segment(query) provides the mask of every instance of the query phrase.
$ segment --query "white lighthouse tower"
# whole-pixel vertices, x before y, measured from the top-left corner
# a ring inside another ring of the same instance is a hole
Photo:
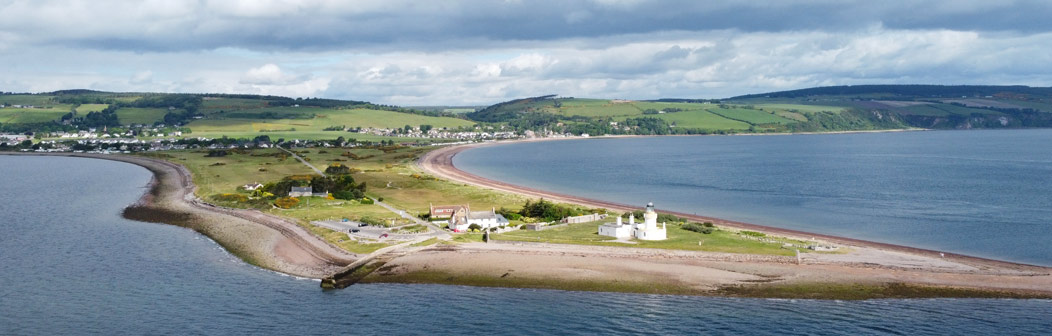
[[[667,239],[667,232],[664,222],[659,228],[657,224],[657,214],[654,209],[654,204],[651,202],[646,205],[644,216],[644,223],[640,226],[636,228],[634,234],[635,238],[642,240],[663,240]]]

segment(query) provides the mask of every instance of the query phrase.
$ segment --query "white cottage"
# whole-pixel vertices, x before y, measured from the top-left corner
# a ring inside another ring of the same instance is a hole
[[[599,235],[608,236],[618,238],[633,238],[643,240],[667,240],[667,232],[665,222],[658,228],[657,221],[657,214],[654,210],[654,206],[652,202],[647,204],[644,214],[644,223],[635,223],[634,215],[630,215],[628,224],[624,224],[619,216],[615,223],[607,223],[599,226]]]

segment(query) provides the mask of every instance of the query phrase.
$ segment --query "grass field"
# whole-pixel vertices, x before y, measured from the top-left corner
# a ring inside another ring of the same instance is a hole
[[[728,119],[704,110],[694,110],[692,111],[687,111],[671,113],[651,115],[665,120],[670,123],[675,123],[676,127],[715,130],[719,129],[732,130],[742,130],[749,129],[751,125],[744,122]]]
[[[276,107],[272,108],[251,109],[212,114],[209,118],[193,121],[187,125],[193,132],[192,136],[215,137],[251,138],[261,135],[267,135],[274,139],[280,138],[317,139],[334,139],[340,136],[362,140],[373,140],[368,136],[364,136],[353,133],[322,130],[332,126],[386,128],[400,128],[406,125],[416,126],[427,124],[437,128],[475,125],[471,121],[446,117],[435,117],[389,111],[362,109],[338,109],[307,107]],[[264,116],[278,116],[284,119],[259,119]],[[238,116],[232,118],[226,116]],[[417,140],[407,138],[400,139]]]
[[[71,105],[59,105],[49,108],[34,108],[30,109],[5,107],[0,109],[0,123],[38,123],[56,120],[71,111]]]
[[[561,106],[555,113],[567,116],[605,117],[635,116],[642,115],[642,110],[630,103],[612,103],[608,100],[588,99],[560,99]]]
[[[0,95],[0,104],[7,105],[22,105],[45,106],[59,105],[53,100],[53,96],[43,95]]]
[[[76,109],[78,114],[86,114],[92,112],[99,112],[107,108],[110,104],[80,104]]]
[[[634,240],[635,244],[628,244],[616,242],[610,237],[598,235],[598,227],[602,221],[588,223],[572,224],[566,227],[554,228],[542,231],[514,231],[493,236],[495,239],[521,241],[592,245],[691,250],[715,252],[779,255],[794,255],[794,251],[782,248],[782,242],[763,242],[752,239],[744,238],[731,231],[718,230],[710,234],[703,234],[682,229],[677,225],[667,225],[668,240],[660,241],[650,241]]]
[[[150,125],[164,120],[164,115],[170,111],[165,108],[125,108],[120,108],[116,111],[118,119],[123,125],[137,124]]]
[[[783,110],[791,112],[807,112],[811,113],[826,112],[833,112],[838,113],[844,111],[843,107],[834,106],[814,105],[792,104],[761,104],[757,105],[754,105],[754,107],[766,110],[770,109],[775,110]]]
[[[208,114],[211,112],[221,111],[228,111],[244,109],[261,108],[267,105],[264,101],[256,99],[232,98],[225,98],[207,97],[202,100],[201,112]]]
[[[721,116],[731,119],[743,121],[752,124],[783,124],[792,123],[796,121],[781,117],[770,112],[763,111],[754,109],[736,108],[722,109],[724,108],[716,108],[707,110]]]

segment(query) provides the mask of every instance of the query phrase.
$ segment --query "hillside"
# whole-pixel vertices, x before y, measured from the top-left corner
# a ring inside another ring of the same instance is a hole
[[[497,104],[466,115],[474,121],[506,124],[521,130],[599,134],[692,134],[758,132],[807,132],[917,128],[956,129],[991,128],[1052,127],[1052,88],[1037,88],[1022,86],[863,85],[814,88],[743,96],[719,100],[669,99],[642,101],[569,98],[552,95],[520,99]]]
[[[475,123],[453,113],[419,110],[373,104],[361,101],[322,99],[297,99],[275,96],[208,94],[120,93],[85,90],[64,90],[39,94],[0,94],[0,132],[53,132],[108,128],[119,129],[163,128],[203,137],[222,137],[251,138],[262,135],[303,139],[332,139],[342,135],[339,131],[368,128],[381,129],[403,129],[407,126],[414,128],[452,129],[472,127]]]

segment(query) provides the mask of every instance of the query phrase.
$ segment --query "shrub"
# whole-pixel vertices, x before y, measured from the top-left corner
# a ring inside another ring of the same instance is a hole
[[[480,225],[476,224],[472,224],[470,225],[469,225],[468,229],[473,231],[477,231],[482,229],[482,227]]]
[[[710,226],[706,226],[702,224],[696,223],[687,223],[682,226],[683,229],[704,234],[710,234],[716,229]]]
[[[280,208],[287,209],[294,207],[300,202],[298,198],[292,197],[283,197],[274,201],[274,205]]]
[[[766,234],[759,232],[743,230],[738,233],[740,234],[749,236],[760,237],[764,237],[767,235]]]
[[[375,203],[372,199],[368,198],[363,198],[359,201],[361,205],[362,204],[375,204]]]
[[[490,227],[490,232],[495,232],[499,229],[496,227],[492,227],[491,229]]]
[[[346,174],[350,173],[350,168],[347,166],[341,165],[343,164],[334,163],[326,168],[325,171],[326,174],[330,174],[334,175],[341,174]]]
[[[379,197],[378,196],[377,201],[382,202],[384,201],[384,198],[383,197]]]

